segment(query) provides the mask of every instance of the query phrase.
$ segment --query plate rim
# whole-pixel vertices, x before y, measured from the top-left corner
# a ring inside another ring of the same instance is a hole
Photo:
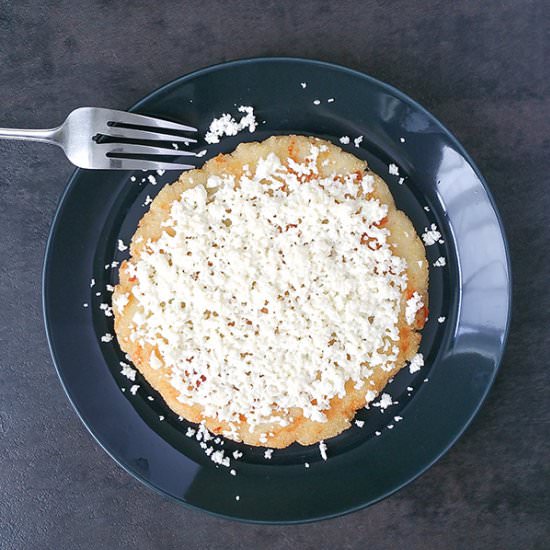
[[[57,202],[49,230],[44,251],[41,276],[41,303],[45,332],[51,359],[65,394],[83,425],[109,457],[133,477],[154,491],[185,507],[207,513],[216,517],[249,524],[280,525],[305,524],[336,518],[367,508],[389,497],[422,476],[451,449],[470,426],[485,403],[500,369],[507,345],[512,317],[513,285],[510,248],[502,218],[493,195],[484,177],[471,156],[454,134],[434,115],[410,96],[395,87],[364,72],[335,63],[311,58],[287,56],[262,56],[235,59],[209,65],[184,74],[169,81],[150,92],[127,109],[130,113],[139,110],[141,106],[160,94],[187,81],[212,72],[242,65],[281,62],[299,63],[339,71],[364,80],[396,97],[423,113],[449,138],[453,145],[469,164],[485,191],[498,225],[503,244],[503,249],[506,261],[507,282],[506,286],[507,302],[507,314],[497,360],[485,387],[483,394],[467,419],[452,437],[447,445],[443,448],[426,464],[407,480],[388,490],[376,498],[341,511],[297,520],[268,520],[239,517],[210,510],[180,499],[158,487],[137,472],[129,468],[112,453],[94,432],[69,392],[57,358],[54,349],[46,302],[48,269],[54,237],[66,198],[80,174],[88,171],[77,168],[71,174]]]

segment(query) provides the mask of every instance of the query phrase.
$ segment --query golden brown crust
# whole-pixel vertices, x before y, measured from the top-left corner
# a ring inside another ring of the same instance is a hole
[[[160,225],[168,216],[172,202],[179,199],[183,191],[206,181],[210,175],[233,174],[237,179],[243,174],[246,164],[253,172],[259,159],[273,151],[284,162],[289,157],[300,163],[309,153],[311,144],[327,146],[327,150],[320,153],[317,163],[320,176],[328,176],[334,173],[368,172],[367,164],[330,143],[316,138],[300,136],[274,136],[263,142],[240,144],[232,154],[220,155],[209,161],[200,169],[184,172],[176,182],[163,188],[152,203],[150,209],[142,218],[130,244],[131,259],[120,266],[120,281],[113,294],[114,302],[123,294],[129,294],[129,301],[121,313],[115,306],[115,331],[120,345],[146,379],[163,397],[169,407],[178,414],[193,422],[205,421],[205,425],[211,432],[219,434],[230,430],[229,424],[210,417],[203,418],[201,407],[186,405],[177,400],[178,391],[169,383],[168,368],[152,369],[148,359],[154,350],[150,345],[142,346],[130,339],[133,316],[139,306],[130,293],[134,282],[128,273],[128,262],[135,262],[139,257],[147,240],[157,240],[166,229]],[[388,382],[417,352],[421,337],[418,331],[423,327],[427,313],[426,307],[419,311],[413,326],[408,325],[404,320],[405,302],[416,290],[422,298],[423,303],[427,305],[428,269],[424,247],[408,217],[395,208],[394,200],[386,184],[379,176],[372,174],[375,179],[373,195],[388,206],[386,226],[390,232],[390,242],[395,254],[407,261],[408,288],[403,294],[399,321],[400,339],[400,351],[396,366],[390,373],[377,368],[371,379],[375,384],[367,383],[357,390],[351,381],[346,384],[346,397],[332,399],[330,409],[325,411],[328,421],[321,423],[304,418],[300,410],[291,411],[292,419],[286,428],[276,424],[256,426],[251,432],[248,424],[243,421],[237,427],[238,438],[248,444],[282,449],[296,441],[306,446],[337,435],[349,427],[356,411],[365,405],[365,397],[368,390],[380,392]],[[260,442],[261,433],[268,439]]]

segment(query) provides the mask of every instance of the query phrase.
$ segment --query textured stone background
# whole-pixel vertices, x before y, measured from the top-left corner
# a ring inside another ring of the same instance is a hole
[[[460,1],[252,1],[118,2],[80,0],[40,2],[0,0],[0,125],[25,127],[57,125],[73,107],[87,105],[125,108],[161,84],[193,69],[230,59],[262,55],[297,55],[345,64],[393,84],[423,104],[456,133],[485,174],[503,216],[511,246],[514,272],[514,316],[507,354],[493,390],[482,412],[458,444],[421,479],[374,507],[343,518],[306,526],[278,527],[242,525],[184,509],[145,488],[114,464],[86,432],[64,396],[49,357],[41,316],[40,273],[48,229],[59,196],[72,169],[60,151],[41,144],[0,142],[0,549],[303,548],[477,548],[520,549],[549,548],[549,406],[548,397],[550,342],[549,325],[550,147],[550,11],[545,0]]]

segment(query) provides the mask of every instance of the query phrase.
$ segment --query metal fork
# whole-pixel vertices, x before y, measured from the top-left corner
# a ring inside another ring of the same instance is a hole
[[[73,110],[59,127],[48,129],[14,129],[0,128],[0,139],[28,140],[52,143],[62,148],[70,162],[81,168],[98,169],[135,170],[139,169],[150,170],[162,169],[167,170],[182,170],[196,168],[192,165],[137,158],[123,158],[133,155],[197,156],[194,152],[178,149],[169,145],[157,147],[135,143],[95,142],[99,135],[117,139],[160,140],[174,143],[176,147],[180,144],[193,143],[197,140],[174,134],[161,133],[162,131],[179,132],[197,132],[196,128],[152,117],[122,111],[89,107],[84,107]],[[131,128],[122,126],[139,126],[146,129]]]

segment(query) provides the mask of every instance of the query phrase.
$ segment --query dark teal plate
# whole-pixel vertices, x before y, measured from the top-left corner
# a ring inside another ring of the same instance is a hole
[[[365,136],[359,149],[350,144],[344,148],[363,158],[388,181],[399,208],[406,212],[420,233],[432,222],[440,228],[444,242],[427,248],[429,263],[444,255],[447,265],[430,269],[430,317],[420,346],[427,365],[413,376],[404,368],[387,389],[396,403],[382,413],[380,409],[362,410],[357,416],[366,423],[327,441],[329,459],[324,463],[316,446],[275,450],[272,460],[264,460],[262,450],[226,441],[222,448],[228,453],[239,448],[245,455],[232,463],[236,476],[210,462],[196,441],[184,435],[189,424],[178,419],[139,375],[135,381],[141,387],[134,397],[128,390],[133,383],[121,376],[119,362],[125,359],[115,342],[102,343],[99,336],[112,330],[112,320],[99,311],[99,304],[110,299],[104,285],[116,282],[116,270],[104,266],[126,256],[117,250],[117,238],[128,242],[144,209],[145,196],[154,196],[162,185],[177,178],[175,172],[156,177],[160,184],[141,183],[144,173],[77,170],[70,179],[55,216],[47,248],[43,279],[44,316],[52,355],[66,393],[89,431],[116,461],[144,483],[189,506],[229,518],[255,522],[286,523],[311,521],[337,516],[376,503],[419,476],[450,448],[478,412],[494,379],[504,348],[510,316],[510,262],[503,228],[493,200],[478,169],[458,141],[425,109],[397,90],[366,75],[339,66],[303,59],[267,58],[233,62],[197,71],[158,89],[130,110],[195,125],[204,133],[212,118],[228,111],[237,115],[236,105],[253,105],[260,123],[257,131],[223,139],[218,146],[198,145],[196,150],[208,148],[207,158],[233,150],[240,141],[261,140],[273,134],[296,133],[321,136],[339,144],[339,136]],[[391,162],[399,165],[404,184],[387,172]],[[97,284],[89,288],[92,276]]]

